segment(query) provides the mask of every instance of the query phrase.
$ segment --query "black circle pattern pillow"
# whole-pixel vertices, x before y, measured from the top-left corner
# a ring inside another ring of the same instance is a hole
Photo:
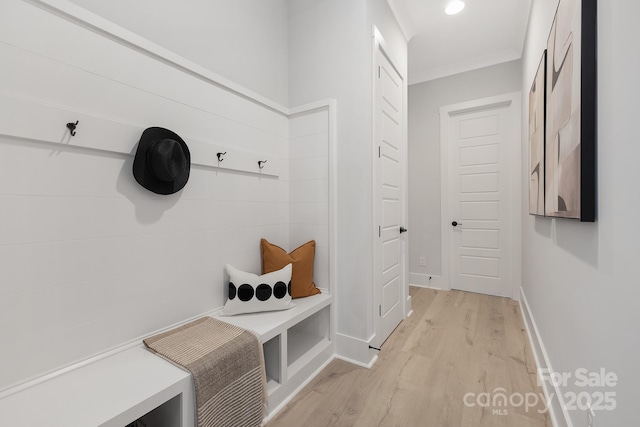
[[[242,271],[227,264],[225,270],[229,276],[228,297],[222,312],[225,315],[229,315],[289,309],[295,306],[291,297],[291,285],[292,263],[279,270],[259,276],[255,274]]]

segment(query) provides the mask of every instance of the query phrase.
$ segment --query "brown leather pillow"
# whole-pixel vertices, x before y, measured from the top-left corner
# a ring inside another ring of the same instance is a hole
[[[315,240],[309,241],[288,254],[285,250],[278,246],[270,243],[262,238],[260,243],[262,259],[262,275],[279,270],[291,262],[293,268],[291,280],[291,294],[292,298],[299,298],[322,293],[313,282],[315,247]]]

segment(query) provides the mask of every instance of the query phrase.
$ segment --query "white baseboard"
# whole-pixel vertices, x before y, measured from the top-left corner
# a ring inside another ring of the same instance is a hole
[[[523,320],[532,346],[534,358],[536,363],[538,381],[542,386],[546,401],[548,406],[550,418],[554,427],[573,427],[571,419],[565,408],[562,390],[557,386],[551,383],[548,378],[543,378],[541,374],[543,371],[548,373],[555,372],[553,369],[532,313],[528,304],[523,288],[521,286],[520,291],[520,304]]]
[[[406,318],[410,317],[413,313],[412,304],[412,297],[409,295],[407,295],[405,306],[405,318]]]
[[[376,355],[373,357],[369,364],[365,364],[355,360],[342,356],[336,355],[335,358],[352,364],[358,366],[369,369],[371,369],[379,357]]]
[[[410,286],[414,286],[418,287],[429,288],[439,290],[450,290],[448,285],[445,281],[442,276],[433,275],[417,273],[409,273],[409,278]]]
[[[372,338],[366,341],[357,338],[342,334],[336,332],[336,358],[361,366],[369,368],[374,364],[377,359],[377,355],[375,350],[369,348]]]

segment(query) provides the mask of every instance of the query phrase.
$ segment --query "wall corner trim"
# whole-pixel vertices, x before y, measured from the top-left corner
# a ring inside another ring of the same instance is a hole
[[[370,349],[369,346],[375,336],[373,336],[368,340],[364,340],[340,333],[335,333],[336,343],[336,358],[366,368],[371,368],[375,363],[378,357],[375,350]]]
[[[408,42],[419,33],[419,32],[414,23],[408,10],[405,2],[394,0],[386,0],[397,22],[406,41]]]
[[[524,324],[531,344],[536,365],[537,380],[542,386],[551,421],[554,427],[573,427],[570,417],[565,408],[565,404],[561,389],[557,386],[548,381],[548,376],[543,377],[541,371],[548,373],[555,372],[552,367],[548,354],[544,345],[523,289],[521,286],[520,291],[520,299],[519,303]]]

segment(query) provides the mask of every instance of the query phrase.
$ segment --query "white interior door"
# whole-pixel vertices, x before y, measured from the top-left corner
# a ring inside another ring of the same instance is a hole
[[[404,149],[403,136],[403,86],[401,77],[381,51],[377,49],[376,54],[377,73],[374,110],[375,141],[377,148],[375,201],[378,224],[375,246],[376,255],[374,264],[378,307],[377,311],[376,344],[381,345],[405,316],[403,303],[405,283],[404,284],[403,235],[401,231],[403,216]]]
[[[449,218],[443,218],[449,225],[451,288],[500,296],[511,296],[509,243],[511,230],[510,217],[509,152],[510,144],[517,143],[513,135],[511,104],[501,105],[461,112],[449,116],[448,156],[449,160]]]

